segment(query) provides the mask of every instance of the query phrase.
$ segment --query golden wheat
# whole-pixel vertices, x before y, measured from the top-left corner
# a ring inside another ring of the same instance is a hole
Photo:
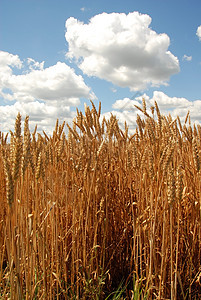
[[[31,135],[27,116],[25,119],[23,136],[21,132],[21,114],[17,115],[14,133],[10,131],[10,141],[4,133],[0,134],[1,141],[0,163],[5,167],[0,169],[0,295],[2,299],[104,299],[113,291],[117,290],[123,278],[126,289],[124,299],[131,299],[139,288],[142,300],[145,296],[149,299],[200,299],[201,237],[201,207],[200,196],[201,192],[200,177],[201,127],[195,124],[191,125],[189,112],[183,125],[179,118],[174,119],[170,116],[162,116],[157,103],[151,109],[152,117],[149,113],[144,99],[141,107],[137,107],[145,117],[137,116],[135,133],[130,136],[127,124],[122,129],[113,113],[108,120],[101,118],[101,102],[98,111],[92,101],[92,109],[85,104],[85,115],[78,111],[72,126],[63,122],[60,126],[58,119],[51,137],[44,132],[37,134],[37,126]],[[155,108],[157,118],[153,116]]]

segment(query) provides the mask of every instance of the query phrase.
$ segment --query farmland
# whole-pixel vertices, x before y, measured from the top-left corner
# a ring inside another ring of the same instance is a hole
[[[189,113],[183,125],[180,119],[162,115],[156,102],[154,106],[148,109],[144,100],[142,107],[138,107],[137,126],[132,136],[126,124],[124,129],[120,128],[117,118],[112,113],[109,120],[101,119],[101,104],[97,109],[92,102],[90,107],[85,105],[85,113],[78,111],[71,127],[67,124],[57,121],[52,135],[37,133],[37,128],[31,133],[29,129],[29,118],[25,117],[23,129],[20,112],[16,119],[14,132],[1,133],[0,158],[0,294],[3,299],[109,299],[201,299],[201,149],[201,125],[191,124]]]

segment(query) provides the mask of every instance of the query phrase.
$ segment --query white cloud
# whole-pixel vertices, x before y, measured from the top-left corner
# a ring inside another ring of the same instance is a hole
[[[29,73],[21,75],[15,75],[7,72],[3,82],[1,88],[6,88],[10,89],[13,93],[13,99],[9,100],[26,101],[33,101],[34,99],[46,101],[61,101],[68,105],[75,106],[79,104],[79,97],[90,97],[90,88],[85,84],[83,79],[81,75],[76,75],[73,69],[72,69],[67,65],[65,63],[57,62],[57,64],[46,69],[34,70],[32,69]],[[95,96],[91,94],[92,98]],[[6,97],[5,93],[3,97]],[[73,98],[74,102],[71,102]]]
[[[13,89],[15,97],[19,100],[23,100],[23,97],[29,95],[36,99],[47,101],[62,101],[69,105],[75,106],[79,104],[79,97],[86,97],[90,95],[90,88],[86,86],[82,77],[75,74],[74,70],[69,67],[65,63],[57,62],[57,64],[48,68],[41,70],[33,70],[29,73],[24,75],[19,75],[10,77],[7,82],[8,88]],[[72,98],[77,99],[74,104],[71,100]]]
[[[0,51],[0,96],[4,102],[12,101],[16,101],[16,103],[4,106],[0,105],[1,124],[1,131],[9,131],[11,124],[14,124],[18,111],[23,115],[29,115],[31,120],[36,122],[42,129],[42,125],[49,129],[57,119],[55,118],[64,119],[74,116],[74,112],[70,111],[70,107],[79,106],[81,97],[96,99],[95,95],[85,83],[83,77],[80,75],[76,75],[74,70],[64,63],[60,62],[48,68],[44,68],[44,62],[40,63],[30,58],[29,58],[23,63],[17,55],[13,55],[7,52]],[[22,69],[21,74],[15,75],[13,69],[14,68]],[[25,73],[22,71],[28,66]]]
[[[172,109],[172,110],[176,108],[188,108],[191,104],[193,102],[191,102],[185,98],[174,97],[170,97],[164,93],[160,91],[154,91],[153,94],[153,98],[149,100],[151,104],[154,105],[154,101],[156,101],[161,109],[164,111],[165,110]]]
[[[125,120],[130,127],[132,133],[132,129],[136,127],[136,120],[137,114],[144,116],[138,109],[133,106],[137,105],[142,108],[142,98],[145,98],[147,106],[147,110],[151,115],[150,107],[154,105],[154,101],[157,102],[162,115],[167,115],[170,113],[173,118],[179,116],[182,122],[184,122],[186,115],[189,109],[192,123],[201,123],[201,118],[200,114],[201,106],[201,100],[191,101],[185,98],[181,97],[170,97],[164,93],[160,91],[154,91],[152,98],[145,94],[132,100],[128,98],[125,98],[121,100],[117,100],[113,105],[114,110],[112,113],[117,116],[123,128]],[[109,118],[110,114],[106,112],[105,117]]]
[[[43,70],[44,68],[44,61],[40,63],[31,58],[28,58],[27,61],[28,66],[29,64],[29,69],[32,70],[38,70],[36,69]]]
[[[183,60],[187,61],[191,61],[192,60],[192,56],[187,56],[186,53],[183,57]]]
[[[201,24],[197,29],[196,35],[197,35],[200,41],[201,41]]]
[[[17,55],[14,55],[7,52],[1,51],[0,52],[0,96],[4,97],[3,96],[4,94],[3,89],[7,88],[6,86],[7,78],[11,77],[13,72],[12,68],[22,69],[22,62]]]
[[[9,129],[13,130],[16,116],[19,111],[23,119],[24,119],[27,114],[30,118],[30,129],[32,132],[37,124],[37,132],[42,132],[44,129],[47,134],[52,134],[52,132],[56,122],[56,119],[59,118],[59,121],[62,122],[65,120],[67,122],[71,122],[73,117],[75,116],[75,112],[72,112],[68,106],[59,106],[49,105],[45,103],[41,103],[37,101],[27,103],[23,102],[17,102],[12,105],[0,106],[0,112],[1,118],[0,122],[1,132],[8,132]]]
[[[130,98],[125,98],[122,100],[116,100],[116,102],[111,106],[115,109],[122,110],[135,110],[134,104],[135,105],[139,105],[139,102],[135,100],[131,100]]]
[[[1,51],[0,52],[0,71],[2,76],[3,74],[3,72],[11,74],[12,72],[12,71],[11,67],[15,67],[21,69],[22,67],[22,62],[17,55],[14,55],[7,52]]]
[[[69,49],[67,55],[68,58],[75,59],[81,70],[89,76],[95,76],[107,80],[120,87],[128,87],[132,90],[141,90],[150,85],[155,86],[166,84],[172,74],[179,72],[179,61],[168,49],[170,44],[170,40],[167,34],[158,34],[149,27],[152,20],[150,16],[136,12],[127,14],[121,13],[102,13],[91,18],[89,23],[85,24],[72,17],[66,20],[66,32],[65,36],[69,45]]]

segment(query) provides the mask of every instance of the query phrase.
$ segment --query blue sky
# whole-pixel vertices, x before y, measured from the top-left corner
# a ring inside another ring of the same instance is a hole
[[[189,108],[193,122],[200,122],[201,118],[198,113],[201,106],[201,27],[198,29],[201,24],[201,0],[188,1],[156,0],[111,1],[17,0],[0,0],[0,111],[1,115],[0,130],[6,131],[12,128],[17,112],[21,112],[23,116],[30,115],[30,123],[33,127],[37,123],[40,130],[44,129],[51,132],[57,118],[71,122],[75,114],[75,106],[82,111],[84,102],[89,103],[89,99],[93,99],[98,104],[97,100],[102,102],[102,113],[109,117],[110,112],[116,113],[121,123],[125,120],[134,122],[136,112],[133,108],[133,104],[140,102],[142,94],[150,105],[156,100],[164,114],[170,111],[174,116],[178,115],[183,119]]]

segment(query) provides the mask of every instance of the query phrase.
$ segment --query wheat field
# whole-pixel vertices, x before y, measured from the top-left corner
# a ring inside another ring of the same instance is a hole
[[[20,113],[16,116],[15,131],[0,135],[0,298],[5,299],[201,299],[201,146],[201,125],[191,124],[189,113],[182,125],[180,119],[162,115],[157,104],[148,110],[144,99],[142,107],[138,107],[137,126],[133,135],[129,134],[128,126],[121,130],[116,117],[111,114],[110,120],[101,117],[101,103],[97,109],[92,101],[91,107],[85,105],[85,113],[78,111],[71,128],[68,124],[61,124],[57,121],[52,136],[37,133],[37,126],[32,134],[29,129],[29,117],[25,118],[22,132],[22,122]]]

